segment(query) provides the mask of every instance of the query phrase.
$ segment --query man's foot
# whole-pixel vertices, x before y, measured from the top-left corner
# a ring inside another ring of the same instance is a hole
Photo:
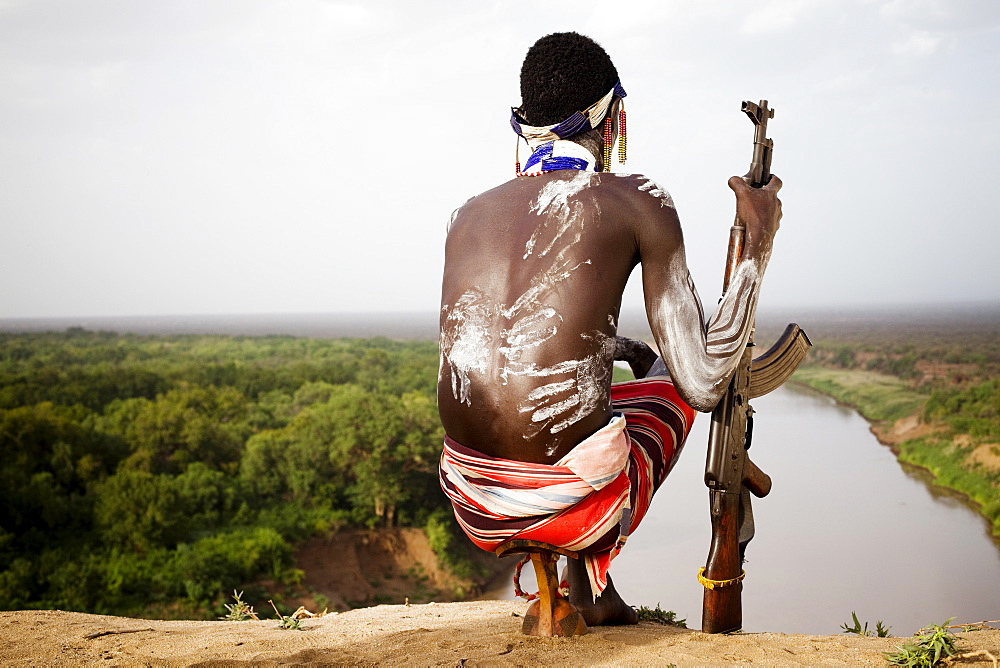
[[[577,609],[583,617],[588,627],[602,625],[630,625],[638,623],[638,614],[632,607],[625,603],[617,592],[609,574],[607,586],[599,597],[593,601],[589,580],[581,560],[569,559],[568,572],[568,579],[570,587],[569,600]]]

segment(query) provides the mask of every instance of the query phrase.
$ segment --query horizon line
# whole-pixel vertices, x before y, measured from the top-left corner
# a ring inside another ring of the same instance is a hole
[[[314,311],[292,311],[226,312],[204,313],[193,312],[117,314],[28,315],[0,315],[0,324],[31,321],[108,320],[177,319],[267,318],[319,318],[342,317],[379,318],[398,316],[412,316],[425,317],[437,315],[437,309],[394,309],[381,311],[361,310]],[[864,304],[836,303],[800,305],[766,305],[757,307],[757,314],[784,313],[790,311],[800,311],[808,313],[827,312],[871,312],[883,310],[893,311],[904,310],[993,308],[1000,312],[1000,298],[992,299],[985,298],[968,300],[913,302],[887,302]],[[641,306],[625,306],[620,312],[632,314],[646,312]]]

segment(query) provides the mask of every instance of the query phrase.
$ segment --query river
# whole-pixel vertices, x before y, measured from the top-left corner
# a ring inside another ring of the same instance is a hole
[[[876,440],[862,417],[825,396],[797,386],[787,386],[753,402],[756,412],[753,459],[774,480],[770,496],[753,500],[757,534],[748,548],[743,598],[744,630],[829,635],[839,633],[854,611],[873,628],[877,619],[891,626],[894,636],[910,635],[922,627],[956,617],[956,623],[1000,619],[1000,543],[990,536],[988,523],[967,504],[930,483],[927,473],[898,463],[891,451]],[[656,497],[650,511],[610,570],[617,587],[629,603],[673,610],[693,628],[700,628],[702,588],[695,576],[706,557],[710,539],[707,490],[702,482],[709,416],[700,414],[679,462]],[[524,588],[534,591],[531,570],[526,568]],[[502,598],[514,598],[512,586],[501,590]]]

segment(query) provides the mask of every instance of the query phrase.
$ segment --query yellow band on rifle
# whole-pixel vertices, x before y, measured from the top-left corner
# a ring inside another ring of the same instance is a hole
[[[706,568],[700,567],[698,574],[698,580],[705,588],[710,589],[720,588],[739,583],[745,578],[745,571],[741,569],[740,575],[736,578],[725,580],[711,580],[704,577],[703,574]]]

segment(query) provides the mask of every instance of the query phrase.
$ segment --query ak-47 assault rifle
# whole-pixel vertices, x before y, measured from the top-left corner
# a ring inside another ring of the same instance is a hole
[[[701,630],[710,633],[730,632],[742,628],[742,581],[745,574],[742,568],[746,546],[754,536],[754,525],[749,492],[758,497],[768,495],[772,480],[749,459],[747,452],[751,445],[753,413],[749,400],[766,394],[778,387],[788,378],[805,356],[811,344],[803,330],[796,324],[789,324],[774,346],[758,358],[753,358],[753,328],[739,364],[725,394],[712,412],[705,477],[710,494],[712,541],[705,568],[699,571],[699,580],[705,587]],[[773,118],[774,111],[768,108],[766,99],[756,104],[744,100],[742,110],[755,124],[753,159],[748,177],[752,187],[762,187],[770,181],[772,142],[766,135],[768,119]],[[723,292],[727,291],[743,253],[745,226],[738,216],[731,229]]]

